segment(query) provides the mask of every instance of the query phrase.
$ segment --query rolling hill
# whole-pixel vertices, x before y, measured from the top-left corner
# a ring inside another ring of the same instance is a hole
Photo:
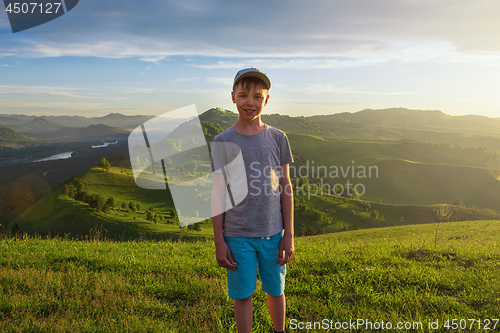
[[[410,110],[403,108],[392,108],[393,109],[370,110],[364,110],[353,113],[348,112],[329,115],[312,116],[308,118],[317,122],[324,128],[346,139],[378,140],[391,141],[405,139],[415,140],[425,143],[439,144],[441,143],[464,147],[478,147],[483,146],[488,150],[495,152],[500,151],[500,120],[477,115],[461,116],[450,116],[440,111]]]
[[[107,214],[90,209],[88,205],[71,199],[62,194],[63,183],[35,204],[34,206],[15,220],[22,231],[41,235],[54,234],[88,235],[89,230],[99,227],[107,231],[107,237],[114,239],[134,239],[146,234],[151,238],[162,239],[184,237],[196,237],[212,235],[212,224],[201,223],[202,231],[187,233],[179,229],[178,224],[167,224],[174,206],[169,190],[148,190],[137,187],[130,167],[112,167],[110,171],[104,171],[99,168],[93,168],[70,179],[64,183],[70,185],[75,177],[87,183],[87,194],[100,194],[105,200],[113,195],[118,205]],[[344,197],[327,194],[310,195],[295,188],[295,235],[336,232],[357,229],[377,228],[389,226],[439,222],[436,213],[439,205],[401,205],[348,199]],[[452,215],[449,220],[500,219],[500,215],[490,211],[482,211],[476,208],[452,207]],[[166,220],[156,223],[147,220],[147,210],[153,206],[154,213],[163,215]],[[136,211],[129,210],[129,202],[140,203],[141,208]],[[315,215],[315,211],[324,213],[322,218]],[[377,211],[377,218],[370,217],[373,211]],[[181,172],[176,177],[183,177]]]
[[[457,116],[452,116],[437,110],[412,110],[404,108],[392,108],[390,109],[380,109],[376,110],[368,109],[352,113],[347,112],[329,115],[312,116],[311,119],[319,122],[324,125],[329,124],[333,124],[338,121],[392,128],[437,130],[453,132],[465,132],[479,134],[490,133],[496,135],[500,135],[500,120],[477,115]]]
[[[454,207],[451,220],[496,219],[500,206],[497,198],[500,188],[500,156],[481,149],[463,149],[444,145],[438,146],[400,140],[342,139],[338,136],[324,136],[325,132],[317,128],[320,122],[281,116],[269,115],[273,119],[282,123],[275,126],[306,132],[306,135],[291,131],[287,133],[296,161],[290,168],[292,178],[307,177],[312,187],[301,190],[299,182],[295,178],[296,198],[305,200],[307,208],[297,211],[295,215],[297,233],[302,227],[331,232],[415,223],[437,223],[436,212],[440,204],[450,204],[459,197],[467,207]],[[22,230],[33,232],[79,233],[88,231],[94,225],[104,225],[117,237],[120,230],[127,229],[131,237],[139,232],[148,232],[169,237],[179,233],[178,227],[171,225],[153,225],[145,220],[145,211],[132,214],[128,211],[118,209],[105,216],[99,213],[84,210],[76,214],[71,213],[80,205],[74,201],[60,197],[62,190],[60,186],[50,195],[36,205],[17,220]],[[121,203],[140,201],[149,206],[158,208],[157,214],[168,216],[173,204],[168,191],[146,191],[135,186],[129,167],[115,167],[99,181],[92,181],[98,171],[92,169],[80,175],[89,185],[92,193],[102,193],[105,197],[114,196]],[[208,120],[225,128],[238,118],[236,114],[219,109],[211,109],[199,116],[205,127],[209,125]],[[361,193],[363,202],[341,198],[330,195],[337,185],[354,187]],[[83,222],[75,229],[64,216],[80,216]],[[115,130],[104,125],[90,126],[86,130],[95,129],[100,134]],[[53,213],[43,218],[43,223],[35,223],[43,213],[43,207],[55,207]],[[316,184],[322,185],[329,195],[315,195]],[[198,171],[206,170],[208,165],[200,165]],[[179,171],[178,179],[188,177]],[[389,131],[384,134],[387,138],[395,132]],[[375,210],[378,214],[376,218],[371,217]],[[212,136],[208,135],[206,140],[211,141]],[[134,223],[137,227],[128,230]]]
[[[14,143],[25,142],[30,141],[30,138],[13,130],[9,128],[4,126],[0,126],[0,143]]]
[[[413,205],[427,205],[449,203],[459,197],[467,204],[500,211],[500,202],[496,199],[500,189],[500,183],[497,179],[500,175],[500,160],[498,155],[475,149],[462,149],[409,144],[398,142],[343,140],[328,139],[297,134],[288,134],[293,154],[301,156],[304,161],[309,161],[309,178],[324,177],[323,182],[331,185],[344,184],[349,180],[351,184],[362,184],[366,191],[363,197],[367,200],[376,201],[381,198],[383,203]],[[304,176],[306,164],[299,162],[291,165],[291,175]],[[302,169],[303,173],[299,173],[301,165],[305,165]],[[372,166],[372,174],[367,173]],[[353,177],[352,168],[356,171]],[[317,178],[314,182],[321,181]],[[364,168],[366,173],[361,172]],[[349,172],[344,172],[349,168]]]
[[[286,115],[272,114],[262,114],[262,121],[269,125],[280,129],[288,133],[296,133],[318,135],[332,137],[336,136],[324,128],[317,122],[306,117],[291,117]],[[228,110],[224,110],[217,108],[213,108],[206,111],[199,116],[200,120],[209,122],[215,124],[217,124],[224,128],[227,128],[233,125],[238,119],[238,114]]]

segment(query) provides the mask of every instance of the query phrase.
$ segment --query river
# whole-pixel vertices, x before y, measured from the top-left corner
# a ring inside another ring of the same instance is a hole
[[[40,159],[33,161],[34,162],[39,162],[56,160],[63,159],[67,159],[71,157],[74,151],[69,151],[71,152],[65,152],[54,155],[51,156],[46,158]]]

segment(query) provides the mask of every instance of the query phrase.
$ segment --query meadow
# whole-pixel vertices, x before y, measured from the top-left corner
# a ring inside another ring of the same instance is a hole
[[[138,240],[121,242],[105,239],[102,230],[95,229],[84,242],[65,237],[46,238],[19,235],[13,238],[4,237],[0,242],[0,324],[4,332],[236,332],[231,301],[228,297],[224,270],[216,265],[213,241],[210,236],[190,242],[172,241]],[[334,323],[360,319],[372,322],[411,323],[413,328],[402,331],[428,331],[429,322],[438,322],[439,327],[432,332],[447,332],[446,319],[476,319],[484,326],[486,319],[497,319],[500,312],[500,221],[467,221],[422,225],[413,225],[342,232],[317,236],[296,238],[296,256],[287,268],[287,331],[332,332],[336,329],[298,329],[298,325],[313,325],[326,319]],[[258,287],[254,299],[254,332],[272,332],[271,320],[265,305],[265,295]],[[467,332],[484,331],[477,320]],[[342,331],[367,332],[365,325]]]
[[[294,179],[296,256],[288,266],[287,290],[287,331],[328,332],[339,331],[334,324],[356,322],[340,332],[395,331],[399,322],[405,331],[447,332],[461,327],[473,333],[495,328],[500,310],[500,244],[500,222],[498,194],[499,156],[482,148],[466,148],[399,139],[402,132],[414,133],[413,140],[428,138],[432,142],[457,133],[433,132],[435,136],[428,136],[429,129],[398,129],[349,124],[330,133],[307,119],[268,115],[269,123],[289,128],[288,138],[296,159],[295,169],[308,164],[307,179]],[[200,222],[198,231],[180,228],[173,213],[174,205],[169,190],[147,190],[136,186],[128,158],[124,155],[110,159],[113,166],[106,170],[95,166],[60,183],[7,227],[19,230],[16,237],[0,226],[0,331],[12,332],[236,332],[231,301],[227,296],[225,271],[216,265],[211,220]],[[79,190],[113,199],[116,205],[106,213],[63,194],[65,186],[76,191],[75,178],[86,184]],[[235,119],[235,114],[214,110],[199,117],[214,123],[204,123],[207,141]],[[254,300],[255,332],[273,332],[263,291],[257,290]],[[366,191],[360,198],[318,193],[319,185],[343,184],[362,184]],[[195,173],[171,169],[168,180],[182,182],[194,177]],[[357,167],[355,175],[350,172],[335,178],[332,167]],[[376,167],[376,176],[359,177],[358,167]],[[444,203],[452,215],[441,219],[438,211]],[[23,195],[11,199],[12,207],[23,206]],[[483,144],[491,138],[474,136],[472,142]],[[297,188],[306,181],[308,185],[303,193]],[[197,170],[206,172],[207,164],[199,164]],[[395,327],[378,328],[382,321]],[[325,166],[327,172],[317,173],[318,166]],[[465,140],[466,133],[456,137],[456,141]],[[460,197],[463,204],[450,205]],[[358,326],[359,320],[371,326]]]

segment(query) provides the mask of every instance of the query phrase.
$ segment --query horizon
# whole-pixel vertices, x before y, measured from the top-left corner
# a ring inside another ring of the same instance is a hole
[[[375,111],[398,110],[428,112],[438,112],[453,117],[467,117],[471,116],[484,117],[491,119],[499,119],[500,117],[494,117],[478,114],[450,115],[440,110],[434,110],[412,109],[401,107],[390,107],[392,108],[374,109],[369,108],[356,111],[353,112],[343,111],[327,114],[313,114],[305,116],[299,115],[290,115],[279,113],[262,113],[262,116],[276,115],[295,117],[307,117],[328,116],[346,113],[353,114],[365,111]],[[40,118],[47,117],[81,117],[89,119],[92,118],[104,118],[113,115],[129,117],[133,117],[137,116],[142,117],[154,117],[160,115],[146,114],[126,114],[118,112],[111,112],[101,116],[87,116],[67,114],[52,114],[54,115],[46,114],[30,114],[8,113],[0,113],[0,116],[23,116]],[[219,107],[212,107],[197,114],[200,115],[214,109],[218,109],[227,112],[231,112],[237,114],[237,111],[226,109]],[[173,109],[166,112],[174,111]]]
[[[150,0],[139,3],[127,0],[104,6],[96,0],[89,0],[80,3],[66,15],[42,25],[13,34],[6,13],[0,14],[0,114],[60,114],[93,117],[118,112],[127,115],[157,115],[192,104],[205,111],[215,104],[224,109],[233,109],[230,93],[235,73],[241,68],[256,67],[267,73],[272,83],[271,98],[265,112],[294,116],[307,116],[402,106],[409,109],[438,110],[450,115],[482,115],[492,118],[499,117],[500,103],[495,89],[500,78],[500,42],[497,33],[500,23],[492,13],[498,12],[500,5],[496,0],[483,0],[480,4],[466,1],[403,2],[396,0],[384,0],[383,6],[366,0],[333,2],[320,0],[307,4],[297,1],[287,2],[229,3],[218,0],[203,2],[195,0],[184,3]],[[242,12],[253,17],[252,23],[237,19]]]

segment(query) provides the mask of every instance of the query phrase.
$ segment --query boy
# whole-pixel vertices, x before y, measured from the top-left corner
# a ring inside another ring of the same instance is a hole
[[[214,142],[235,144],[239,149],[243,158],[249,193],[231,209],[221,214],[213,216],[214,238],[216,249],[216,258],[219,265],[227,269],[228,289],[229,297],[234,299],[234,312],[238,333],[251,332],[253,318],[252,297],[256,287],[256,271],[258,267],[262,290],[267,293],[267,302],[275,332],[284,332],[286,305],[284,291],[286,264],[294,257],[293,200],[288,164],[293,161],[287,137],[284,132],[263,123],[261,119],[262,109],[267,105],[271,83],[266,74],[255,68],[249,68],[238,71],[233,82],[232,100],[236,105],[239,115],[237,122],[231,127],[214,138]],[[224,166],[230,158],[226,156],[226,161],[219,161],[213,147],[212,152],[213,188],[212,193],[212,205],[219,207],[213,212],[220,212],[227,203],[221,202],[224,195],[238,192],[237,181],[232,182],[224,172]]]

